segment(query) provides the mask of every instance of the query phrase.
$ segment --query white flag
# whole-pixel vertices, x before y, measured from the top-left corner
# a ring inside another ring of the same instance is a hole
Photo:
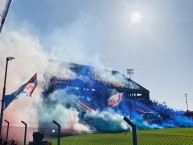
[[[9,8],[11,4],[12,0],[0,0],[0,32],[1,32],[3,25],[5,21],[6,17],[8,13]]]

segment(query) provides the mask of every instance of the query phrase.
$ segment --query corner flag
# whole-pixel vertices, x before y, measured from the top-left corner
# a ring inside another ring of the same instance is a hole
[[[23,85],[16,91],[9,95],[5,95],[4,102],[4,107],[3,105],[4,111],[7,107],[13,100],[23,98],[29,96],[30,98],[32,94],[37,85],[37,72],[28,82]]]

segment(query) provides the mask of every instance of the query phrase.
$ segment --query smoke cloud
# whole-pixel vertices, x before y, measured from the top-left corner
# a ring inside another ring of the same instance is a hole
[[[82,125],[78,123],[78,113],[76,110],[64,108],[61,104],[57,104],[55,108],[52,108],[51,113],[46,111],[47,108],[42,108],[42,113],[37,110],[42,106],[42,93],[45,86],[49,81],[49,77],[47,78],[45,77],[45,73],[49,74],[49,76],[55,75],[64,77],[65,73],[70,70],[61,69],[58,62],[74,62],[79,63],[90,64],[98,66],[102,66],[96,53],[92,58],[87,55],[83,45],[76,38],[74,41],[75,36],[78,37],[74,32],[70,37],[67,35],[68,31],[62,30],[56,30],[51,34],[47,36],[44,40],[37,34],[30,32],[29,28],[34,27],[27,23],[23,23],[21,28],[16,30],[11,29],[7,31],[3,31],[0,36],[0,68],[1,72],[0,79],[0,93],[2,94],[3,85],[4,77],[4,73],[6,61],[6,57],[12,56],[16,58],[8,63],[8,69],[6,89],[6,95],[10,94],[17,90],[19,87],[25,83],[37,72],[38,78],[38,86],[33,93],[32,97],[28,97],[23,99],[15,100],[8,106],[4,112],[4,119],[8,120],[11,126],[23,127],[21,120],[29,124],[27,125],[35,128],[39,126],[38,122],[51,121],[59,114],[61,115],[61,118],[57,118],[59,122],[63,123],[63,127],[66,127],[65,121],[67,122],[67,126],[69,126],[69,122],[74,123],[73,128],[74,129],[90,130],[87,126]],[[76,30],[79,28],[75,25],[72,29]],[[65,116],[68,119],[64,121]],[[3,125],[7,125],[4,122]],[[43,115],[40,117],[39,115]]]
[[[10,56],[15,57],[15,60],[9,61],[8,65],[8,69],[6,89],[6,94],[10,94],[18,89],[22,85],[25,83],[37,72],[38,76],[38,80],[41,82],[47,63],[48,63],[46,54],[43,50],[38,37],[30,35],[23,30],[21,31],[12,31],[6,32],[1,35],[0,44],[0,59],[1,57],[0,64],[1,73],[0,80],[0,87],[3,88],[4,72],[5,68],[6,58]],[[37,117],[36,115],[36,111],[34,106],[37,106],[41,102],[40,93],[42,91],[39,86],[34,93],[32,98],[25,98],[21,100],[17,100],[13,101],[10,105],[4,112],[4,118],[12,122],[19,122],[22,120],[27,122],[31,122],[36,121]],[[2,89],[1,92],[2,95]]]
[[[20,133],[14,133],[13,127],[24,127],[21,121],[27,122],[28,126],[34,127],[38,126],[37,122],[38,118],[37,113],[37,109],[41,104],[42,100],[41,95],[42,90],[40,81],[43,79],[43,74],[48,63],[47,54],[43,51],[42,46],[37,36],[31,35],[24,29],[20,29],[16,31],[11,31],[3,32],[0,36],[0,68],[1,72],[0,79],[0,94],[2,94],[3,85],[5,68],[6,61],[6,57],[12,56],[16,59],[9,61],[8,66],[7,78],[6,91],[6,95],[10,94],[14,92],[21,86],[25,83],[37,72],[38,76],[39,85],[34,92],[32,97],[27,97],[19,100],[15,100],[8,106],[4,112],[4,116],[3,120],[7,119],[10,123],[10,126],[12,126],[12,132],[10,129],[9,138],[14,137],[20,141],[22,140],[23,136],[22,130]],[[29,132],[28,137],[29,139],[32,138],[32,133]],[[5,122],[3,122],[3,126],[6,126]]]

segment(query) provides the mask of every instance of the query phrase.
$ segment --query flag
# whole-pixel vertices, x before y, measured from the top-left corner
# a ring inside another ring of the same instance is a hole
[[[16,91],[9,95],[5,95],[4,100],[4,107],[3,105],[4,111],[8,106],[13,100],[23,98],[29,96],[30,98],[32,94],[37,85],[37,72],[28,82],[23,85]]]
[[[7,15],[8,13],[8,11],[10,7],[12,0],[0,0],[0,33],[1,31],[3,26]]]
[[[118,93],[114,95],[109,98],[108,98],[107,102],[110,107],[115,107],[116,106],[122,101],[123,93]]]

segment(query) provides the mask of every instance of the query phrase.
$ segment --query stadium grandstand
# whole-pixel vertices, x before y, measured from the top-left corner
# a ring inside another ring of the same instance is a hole
[[[68,88],[75,89],[79,88],[82,92],[86,91],[94,94],[98,92],[99,93],[100,93],[102,89],[103,93],[102,96],[110,89],[115,89],[120,93],[124,92],[128,98],[137,98],[143,101],[144,102],[149,102],[150,100],[149,94],[149,90],[148,90],[119,72],[114,70],[109,70],[105,69],[103,70],[94,68],[90,66],[83,65],[72,63],[64,63],[62,64],[61,68],[65,67],[65,69],[70,70],[63,77],[59,76],[52,76],[49,83],[44,92],[45,96],[54,91],[54,90]]]
[[[149,91],[145,88],[118,71],[106,69],[100,69],[89,66],[72,63],[61,63],[59,67],[61,69],[62,73],[56,75],[52,74],[45,74],[45,80],[49,80],[45,87],[43,94],[44,101],[44,105],[51,109],[50,105],[56,105],[56,100],[53,101],[52,97],[55,92],[60,92],[55,96],[60,97],[60,100],[66,100],[61,103],[65,108],[73,108],[79,112],[79,118],[80,122],[86,120],[95,120],[87,117],[86,112],[97,111],[102,112],[107,110],[123,116],[129,116],[132,120],[136,122],[140,122],[138,128],[146,128],[152,125],[158,127],[166,127],[189,126],[193,126],[193,122],[189,116],[192,116],[182,111],[176,111],[173,109],[169,108],[164,104],[159,103],[155,101],[150,100]],[[103,128],[93,123],[93,127],[97,130],[101,130]]]

